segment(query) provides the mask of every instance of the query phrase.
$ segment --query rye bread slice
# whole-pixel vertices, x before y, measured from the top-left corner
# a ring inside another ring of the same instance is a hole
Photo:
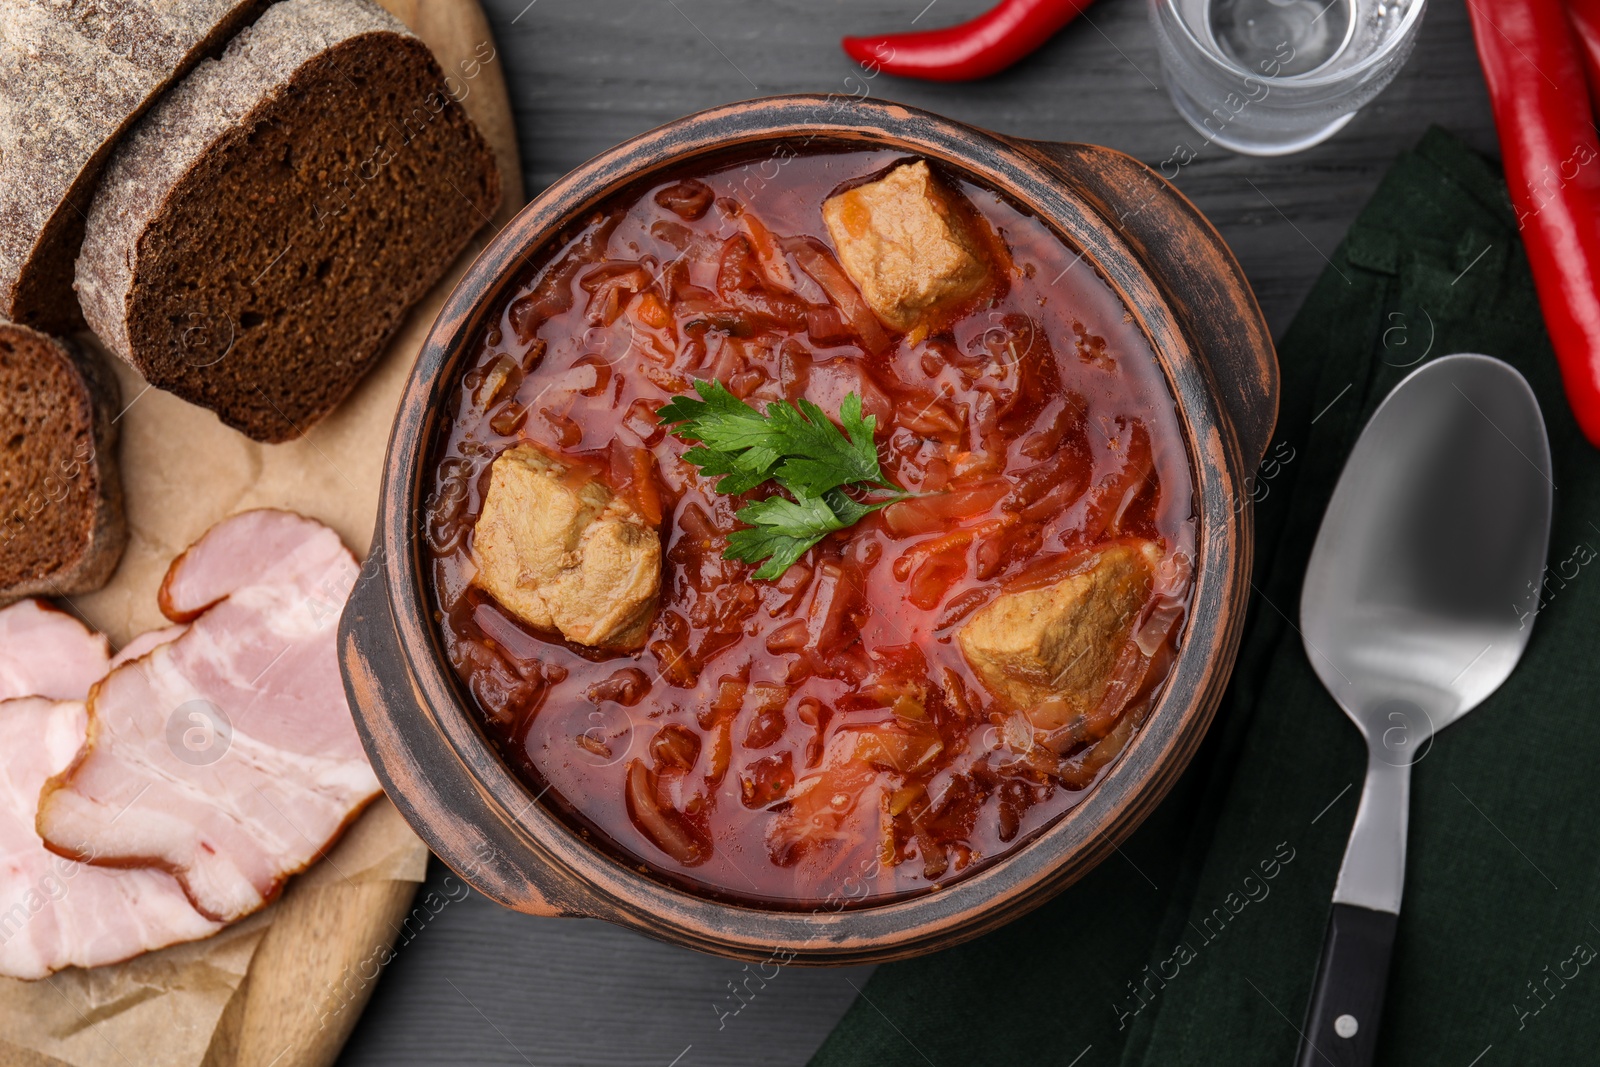
[[[163,92],[206,54],[214,53],[265,6],[262,0],[97,0],[91,4],[55,0],[5,0],[0,5],[0,161],[0,316],[55,333],[65,333],[83,324],[72,287],[74,265],[97,177],[116,140]]]
[[[230,43],[220,59],[204,61],[141,120],[112,156],[91,210],[75,282],[86,319],[110,350],[136,367],[151,383],[215,412],[224,423],[267,443],[294,438],[338,404],[373,363],[411,305],[426,292],[499,205],[500,179],[489,144],[446,88],[443,74],[426,46],[393,17],[365,0],[283,0]]]
[[[28,595],[71,595],[97,589],[109,579],[122,554],[126,538],[116,446],[119,391],[109,368],[94,352],[16,324],[0,321],[0,605]]]

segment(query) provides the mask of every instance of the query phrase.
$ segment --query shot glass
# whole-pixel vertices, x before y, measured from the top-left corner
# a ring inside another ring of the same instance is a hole
[[[1426,0],[1150,0],[1151,17],[1158,41],[1167,88],[1180,114],[1208,141],[1236,152],[1260,156],[1284,155],[1306,149],[1329,138],[1390,83],[1411,53]]]

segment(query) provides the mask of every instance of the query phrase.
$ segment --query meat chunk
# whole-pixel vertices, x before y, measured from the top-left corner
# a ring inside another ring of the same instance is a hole
[[[979,292],[988,278],[988,269],[971,230],[972,223],[950,194],[935,181],[926,163],[920,161],[896,168],[877,181],[851,189],[824,201],[822,213],[841,264],[878,317],[892,329],[906,333],[933,325],[944,311]]]
[[[228,922],[260,908],[278,892],[287,877],[311,864],[380,789],[354,729],[337,663],[336,626],[358,568],[336,533],[319,523],[281,510],[242,512],[217,525],[174,562],[160,593],[163,612],[173,620],[191,620],[189,627],[146,653],[111,670],[89,698],[90,739],[78,761],[43,786],[36,827],[52,852],[108,867],[158,867],[174,874],[197,911],[209,919]]]
[[[91,967],[123,960],[139,953],[207,936],[220,928],[193,909],[176,879],[166,872],[147,868],[119,869],[94,867],[50,853],[34,829],[40,794],[47,779],[67,769],[86,739],[88,715],[82,702],[29,697],[0,702],[0,881],[0,976],[35,980],[67,966]]]
[[[0,700],[24,696],[42,696],[60,700],[83,700],[91,686],[107,672],[109,651],[105,636],[92,632],[73,616],[35,599],[23,599],[0,611]]]
[[[1028,710],[1048,700],[1062,701],[1080,715],[1095,710],[1143,607],[1151,596],[1162,553],[1152,541],[1118,542],[1090,551],[1079,570],[1048,586],[1002,594],[972,617],[956,635],[966,660],[991,692],[1015,710]]]
[[[570,641],[590,646],[627,649],[641,646],[660,590],[661,550],[659,532],[601,482],[529,445],[520,445],[500,455],[493,464],[484,506],[474,530],[473,554],[478,569],[474,581],[511,612],[533,627],[557,631]]]

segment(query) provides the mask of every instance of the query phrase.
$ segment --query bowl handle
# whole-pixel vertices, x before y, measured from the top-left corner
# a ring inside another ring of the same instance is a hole
[[[1073,190],[1118,230],[1166,294],[1201,353],[1217,387],[1221,404],[1234,426],[1249,475],[1270,444],[1278,413],[1279,369],[1271,336],[1244,272],[1222,238],[1196,207],[1156,171],[1123,153],[1095,145],[1018,140],[1017,145],[1050,165]]]
[[[606,910],[580,882],[564,876],[514,824],[509,824],[489,803],[427,709],[427,703],[400,648],[378,552],[363,567],[341,617],[338,635],[339,658],[347,699],[366,753],[388,796],[429,848],[468,884],[504,906],[536,915],[601,916]]]

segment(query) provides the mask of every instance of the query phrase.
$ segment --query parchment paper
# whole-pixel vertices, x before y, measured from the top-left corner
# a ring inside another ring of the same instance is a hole
[[[71,1064],[80,1067],[321,1064],[332,1062],[372,989],[366,963],[386,956],[426,869],[427,852],[386,799],[379,798],[322,861],[292,881],[279,903],[211,938],[88,971],[69,969],[38,983],[0,979],[0,1065]],[[155,594],[170,561],[215,522],[242,509],[267,506],[288,508],[330,524],[358,556],[365,556],[373,529],[389,428],[404,380],[443,300],[473,257],[522,204],[520,162],[498,54],[476,0],[381,0],[431,46],[448,76],[447,85],[494,144],[504,185],[502,208],[408,319],[393,344],[349,400],[300,440],[280,445],[260,445],[225,427],[209,412],[153,388],[114,358],[122,392],[120,460],[130,534],[128,550],[108,587],[67,604],[119,646],[146,629],[165,625]]]

